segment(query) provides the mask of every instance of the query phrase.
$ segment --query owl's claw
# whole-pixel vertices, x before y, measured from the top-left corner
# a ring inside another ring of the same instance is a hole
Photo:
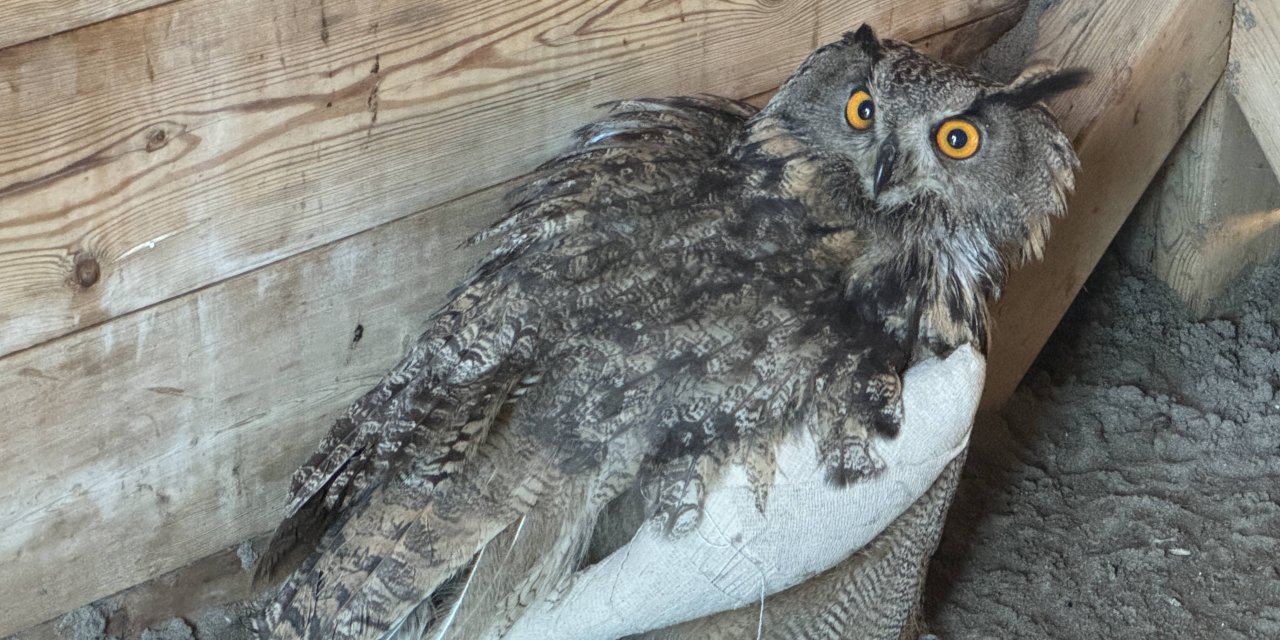
[[[901,376],[897,373],[886,372],[870,377],[863,391],[865,406],[862,417],[876,433],[891,438],[896,436],[900,430],[904,415]]]
[[[862,437],[848,433],[843,429],[837,427],[832,430],[827,439],[820,443],[821,461],[827,468],[826,478],[828,482],[836,486],[845,486],[863,478],[870,476],[883,469],[884,464],[871,447],[871,442],[865,437],[865,427],[856,428],[863,433]]]
[[[681,535],[694,529],[700,521],[705,494],[705,483],[694,458],[687,456],[673,461],[664,467],[645,493],[651,504],[652,515],[649,519],[670,535]]]
[[[847,419],[831,426],[820,441],[821,461],[827,468],[827,481],[836,486],[844,486],[879,472],[885,465],[874,450],[872,434],[892,438],[898,435],[903,419],[902,385],[900,376],[895,373],[885,372],[868,376],[866,383],[849,403]]]

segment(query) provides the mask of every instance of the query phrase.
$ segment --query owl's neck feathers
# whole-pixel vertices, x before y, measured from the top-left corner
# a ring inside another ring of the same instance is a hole
[[[871,222],[859,227],[861,251],[849,257],[845,273],[846,295],[852,300],[865,301],[893,335],[913,346],[916,355],[943,354],[965,344],[971,344],[984,354],[989,341],[989,301],[998,297],[1005,277],[1005,264],[997,248],[979,234],[959,232],[940,233],[935,230],[906,228],[902,225]],[[923,202],[904,206],[930,206]],[[889,211],[883,218],[891,219],[895,214]]]

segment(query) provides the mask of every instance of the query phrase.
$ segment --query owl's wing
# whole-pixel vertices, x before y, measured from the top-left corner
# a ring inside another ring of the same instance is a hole
[[[569,591],[555,602],[538,601],[505,638],[519,640],[623,637],[745,606],[751,615],[765,598],[833,567],[864,546],[925,493],[941,471],[965,449],[982,388],[986,360],[973,348],[965,345],[945,358],[929,359],[910,368],[904,378],[905,417],[898,438],[878,441],[876,451],[885,464],[882,472],[846,487],[832,487],[815,461],[816,441],[803,430],[777,450],[777,479],[764,512],[758,510],[747,469],[735,464],[709,493],[701,522],[691,535],[671,537],[652,527],[642,527],[628,543],[576,575]]]
[[[338,419],[313,455],[294,474],[284,516],[256,569],[255,583],[276,582],[306,556],[349,501],[384,478],[393,460],[427,454],[434,447],[449,446],[448,435],[458,429],[439,426],[457,420],[457,412],[483,411],[495,390],[511,386],[527,363],[506,362],[530,355],[513,351],[512,331],[529,331],[527,326],[493,324],[498,313],[516,316],[530,310],[511,287],[510,263],[573,232],[577,212],[622,205],[629,199],[658,197],[676,193],[698,178],[692,168],[712,162],[739,133],[755,107],[715,95],[627,100],[611,103],[609,116],[578,130],[570,150],[546,164],[507,197],[511,211],[502,221],[472,239],[502,238],[498,246],[436,318],[402,361]],[[488,386],[466,373],[475,369],[475,358],[494,360],[484,372],[495,376]],[[508,341],[502,346],[492,341],[505,333]],[[476,397],[456,397],[469,388]]]
[[[538,494],[558,487],[545,444],[516,438],[504,428],[504,410],[539,380],[540,355],[564,340],[562,323],[549,318],[558,301],[575,297],[575,283],[607,268],[615,255],[593,230],[592,215],[601,211],[660,212],[663,201],[700,180],[701,172],[735,138],[754,109],[745,104],[709,97],[627,101],[615,104],[611,116],[580,131],[573,149],[545,166],[511,196],[511,214],[484,236],[499,236],[497,247],[438,314],[402,362],[338,421],[311,459],[295,475],[285,518],[265,554],[258,576],[268,577],[318,544],[318,549],[283,587],[267,617],[277,637],[374,638],[401,624],[414,608],[469,562],[488,540],[510,526]]]
[[[275,581],[311,552],[321,536],[349,506],[407,460],[422,459],[435,461],[422,471],[427,489],[452,473],[480,440],[502,402],[519,389],[537,343],[536,314],[515,290],[501,287],[498,281],[476,282],[443,309],[399,364],[339,418],[306,464],[295,472],[286,512],[255,572],[258,581]]]

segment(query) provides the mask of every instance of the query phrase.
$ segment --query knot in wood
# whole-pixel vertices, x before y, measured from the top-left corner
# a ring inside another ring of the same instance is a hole
[[[150,132],[147,136],[146,148],[148,152],[153,152],[165,146],[168,141],[168,134],[163,127],[157,127]]]
[[[75,283],[84,288],[88,288],[94,285],[100,279],[100,266],[97,260],[93,256],[84,254],[78,254],[75,261],[74,272]]]

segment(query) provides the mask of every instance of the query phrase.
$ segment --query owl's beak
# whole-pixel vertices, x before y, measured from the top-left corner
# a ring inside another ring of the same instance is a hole
[[[885,186],[890,180],[898,152],[896,138],[891,136],[882,143],[877,156],[873,186],[873,196],[878,196]]]

